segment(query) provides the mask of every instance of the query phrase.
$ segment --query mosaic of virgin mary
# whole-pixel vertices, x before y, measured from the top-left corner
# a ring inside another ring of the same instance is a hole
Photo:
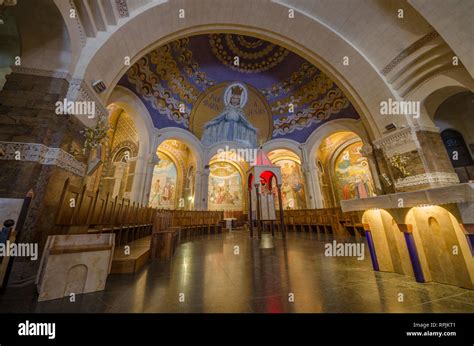
[[[242,83],[233,83],[227,87],[224,93],[224,99],[225,109],[216,117],[204,125],[204,131],[202,137],[202,141],[204,145],[211,145],[215,143],[226,141],[234,141],[255,148],[257,141],[257,130],[246,118],[244,114],[243,109],[247,101],[248,93],[247,89]]]

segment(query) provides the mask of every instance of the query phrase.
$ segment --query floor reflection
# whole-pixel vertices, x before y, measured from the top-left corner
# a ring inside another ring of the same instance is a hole
[[[413,278],[393,273],[373,272],[368,252],[362,262],[355,257],[325,257],[324,252],[325,244],[334,240],[329,236],[307,233],[289,233],[287,239],[272,238],[270,234],[264,234],[261,240],[249,238],[247,233],[240,231],[218,235],[206,236],[181,244],[174,258],[168,262],[152,262],[136,275],[109,275],[105,291],[78,296],[73,304],[67,299],[38,303],[34,286],[10,289],[0,298],[0,312],[212,312],[257,312],[274,313],[299,312],[474,312],[474,291],[436,283],[418,284]],[[403,293],[403,301],[399,300],[399,293]]]

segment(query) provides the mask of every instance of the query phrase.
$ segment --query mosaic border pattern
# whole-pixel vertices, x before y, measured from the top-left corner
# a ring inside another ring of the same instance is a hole
[[[37,162],[43,165],[57,166],[67,171],[82,177],[85,176],[86,170],[86,165],[83,163],[77,160],[70,154],[59,148],[51,148],[42,144],[34,143],[6,142],[2,141],[0,143],[0,149],[2,153],[0,160],[24,161]],[[16,152],[20,152],[20,160],[16,160]]]

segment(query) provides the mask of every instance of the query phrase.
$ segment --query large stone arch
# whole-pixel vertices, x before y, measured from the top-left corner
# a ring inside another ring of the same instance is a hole
[[[140,151],[143,155],[150,154],[154,134],[153,129],[154,127],[151,116],[144,104],[135,94],[128,89],[121,86],[115,87],[108,100],[107,105],[111,104],[115,104],[125,110],[133,120],[137,129],[139,135]]]
[[[300,159],[303,164],[304,158],[302,157],[301,144],[293,140],[284,138],[277,138],[279,139],[274,139],[267,142],[262,145],[262,147],[263,151],[267,154],[274,150],[281,149],[285,149],[295,153]]]
[[[379,115],[380,101],[395,97],[384,79],[367,58],[341,36],[318,19],[299,12],[294,20],[286,25],[281,22],[288,17],[288,7],[279,3],[254,0],[246,1],[245,6],[238,2],[228,2],[224,8],[217,0],[187,1],[179,2],[168,2],[148,6],[124,23],[120,28],[110,33],[104,43],[98,47],[85,47],[87,53],[82,56],[74,71],[74,78],[84,78],[88,84],[99,74],[109,89],[113,88],[128,67],[123,64],[123,57],[129,56],[132,63],[136,61],[145,53],[158,46],[184,36],[220,31],[225,32],[234,32],[256,36],[281,45],[294,51],[323,70],[329,77],[333,78],[350,99],[366,123],[368,129],[373,136],[379,137],[384,127],[391,120]],[[186,9],[186,19],[180,20],[175,19],[169,14],[177,13],[180,8]],[[342,66],[344,56],[350,59],[350,66]],[[108,96],[107,90],[101,97],[105,100]],[[309,30],[313,35],[300,35]],[[327,42],[331,42],[331,50],[327,49]],[[397,121],[404,123],[405,119],[401,118]],[[219,11],[208,10],[219,7]]]
[[[123,109],[133,120],[139,136],[139,146],[135,171],[135,177],[132,189],[132,199],[138,201],[144,201],[145,193],[146,176],[154,169],[147,164],[154,154],[153,150],[154,128],[150,114],[140,99],[128,89],[120,86],[116,86],[110,96],[107,103],[108,105],[113,104]]]
[[[155,138],[153,146],[153,153],[155,153],[158,148],[164,141],[173,139],[178,140],[186,144],[193,153],[196,163],[197,168],[200,169],[206,164],[206,155],[203,147],[199,139],[195,135],[188,131],[180,128],[174,127],[168,127],[161,129],[155,129]]]
[[[437,75],[421,85],[408,95],[407,96],[408,99],[421,101],[420,110],[420,118],[417,120],[418,124],[425,128],[437,131],[437,129],[433,121],[434,114],[439,106],[441,104],[450,97],[462,91],[474,91],[474,81],[461,70],[459,69],[453,69]]]
[[[338,119],[326,123],[321,126],[312,133],[304,144],[303,147],[308,159],[308,161],[312,161],[316,155],[316,152],[319,147],[324,139],[328,136],[334,133],[342,131],[349,131],[354,133],[361,138],[364,144],[369,144],[371,139],[368,134],[365,128],[363,123],[359,120],[347,119]]]
[[[209,147],[206,148],[206,155],[207,155],[205,160],[206,164],[209,164],[210,160],[217,154],[222,151],[229,150],[253,150],[253,149],[243,144],[237,142],[229,141],[225,141],[223,142],[219,142],[214,144]]]
[[[148,161],[148,168],[144,186],[144,203],[147,203],[147,195],[151,188],[153,172],[153,168],[157,161],[157,157],[156,153],[160,144],[167,140],[178,140],[185,144],[192,152],[196,163],[195,172],[196,176],[195,183],[195,209],[198,210],[202,209],[201,205],[203,193],[207,193],[207,185],[203,186],[204,176],[206,170],[204,166],[207,164],[206,157],[206,153],[199,139],[193,134],[185,129],[174,127],[169,127],[167,128],[159,129],[153,128],[154,135],[153,140],[151,157]]]
[[[17,5],[12,7],[12,11],[15,17],[21,42],[21,66],[15,66],[14,71],[18,71],[28,73],[32,71],[55,71],[55,76],[64,77],[71,67],[72,57],[71,43],[68,31],[61,12],[58,8],[53,0],[35,1],[37,0],[26,0],[19,1]]]
[[[308,198],[309,205],[313,208],[323,208],[323,193],[320,188],[319,169],[316,164],[316,153],[322,142],[326,137],[337,132],[344,131],[352,132],[358,136],[366,146],[370,146],[371,138],[364,125],[361,120],[347,119],[338,119],[326,123],[317,128],[308,138],[306,142],[301,147],[304,160],[307,164],[304,168],[309,194]],[[380,189],[380,183],[378,179],[376,161],[371,154],[368,158],[373,179],[376,186]]]

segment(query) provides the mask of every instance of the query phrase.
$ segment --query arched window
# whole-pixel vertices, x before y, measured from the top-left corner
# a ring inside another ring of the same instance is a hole
[[[473,162],[470,153],[462,135],[462,134],[455,130],[451,129],[447,129],[441,132],[441,136],[453,166],[454,167],[463,167],[468,166],[473,164]]]

